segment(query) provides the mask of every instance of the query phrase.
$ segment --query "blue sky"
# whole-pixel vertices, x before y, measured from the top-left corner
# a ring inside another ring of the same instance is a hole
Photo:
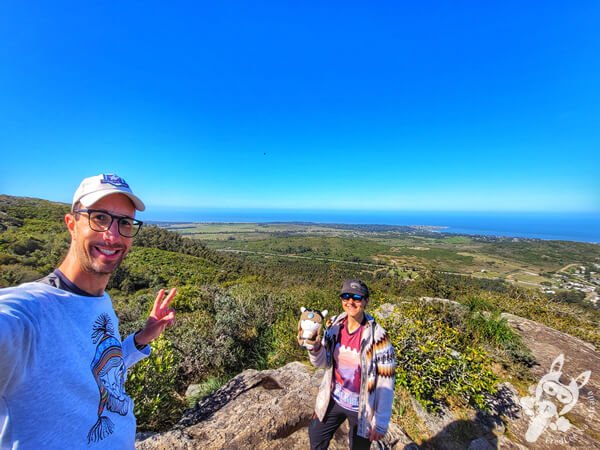
[[[573,2],[280,2],[26,2],[7,0],[0,7],[0,193],[69,201],[81,178],[103,172],[119,173],[151,207],[263,208],[500,211],[600,211],[600,3],[594,0]]]

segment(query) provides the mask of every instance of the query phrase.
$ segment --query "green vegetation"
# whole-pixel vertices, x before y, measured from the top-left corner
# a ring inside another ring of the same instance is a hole
[[[478,335],[472,333],[470,327],[460,330],[461,313],[440,303],[424,304],[416,302],[408,305],[401,305],[400,311],[390,317],[381,321],[391,337],[397,352],[398,367],[397,372],[398,389],[405,388],[428,409],[436,410],[439,405],[462,404],[471,403],[480,408],[485,408],[485,395],[494,392],[498,379],[492,371],[492,361],[484,352]]]
[[[523,377],[523,367],[532,364],[531,355],[500,313],[508,312],[532,319],[600,346],[600,312],[589,305],[588,297],[569,289],[568,281],[592,284],[590,272],[600,261],[600,245],[561,242],[496,240],[439,234],[429,230],[404,227],[295,224],[169,224],[164,227],[145,226],[125,261],[112,277],[108,287],[120,320],[120,331],[123,336],[141,327],[158,289],[177,286],[179,291],[174,304],[177,311],[177,324],[152,345],[154,353],[128,373],[127,389],[134,399],[139,430],[163,430],[173,425],[189,402],[200,399],[246,368],[273,368],[294,360],[306,360],[306,354],[296,343],[295,335],[300,306],[328,309],[332,315],[341,312],[336,290],[345,277],[361,277],[371,288],[370,312],[389,302],[397,312],[381,319],[396,346],[399,362],[395,420],[405,420],[410,413],[406,400],[411,393],[426,407],[485,407],[485,398],[503,376]],[[69,206],[41,200],[0,196],[0,288],[43,277],[55,267],[68,249],[69,237],[62,220]],[[183,399],[189,384],[202,385],[196,399]],[[423,302],[421,297],[438,297],[452,300],[458,303]],[[540,289],[556,289],[556,294],[544,294]]]
[[[390,266],[405,274],[413,269],[443,271],[467,275],[479,278],[507,280],[525,287],[541,287],[543,282],[549,283],[549,287],[559,287],[555,276],[567,265],[571,266],[600,264],[600,245],[561,241],[549,241],[503,238],[458,236],[432,232],[430,229],[375,225],[325,225],[294,223],[286,224],[276,223],[272,224],[186,224],[184,229],[175,228],[173,224],[166,226],[193,238],[201,239],[207,247],[231,254],[236,252],[263,257],[275,254],[287,258],[306,258],[333,263],[343,260],[349,262],[380,264],[384,266],[380,270],[387,270]],[[588,285],[592,286],[589,270],[586,274]]]
[[[494,356],[496,360],[507,366],[513,364],[530,366],[535,363],[532,355],[522,341],[519,335],[508,325],[507,319],[501,316],[501,310],[495,305],[483,298],[475,296],[476,297],[469,297],[462,303],[468,308],[469,314],[464,322],[469,335],[471,335],[474,341],[482,344],[487,350],[489,354]]]
[[[228,379],[224,377],[209,377],[199,385],[198,391],[187,399],[188,406],[192,407],[196,404],[202,399],[208,396],[216,391],[226,383]]]
[[[152,429],[166,429],[181,418],[181,410],[185,405],[184,401],[173,388],[177,372],[178,361],[171,342],[162,336],[152,343],[152,355],[134,366],[132,370],[128,371],[127,391],[135,400],[135,414],[138,422],[142,423],[145,428]]]

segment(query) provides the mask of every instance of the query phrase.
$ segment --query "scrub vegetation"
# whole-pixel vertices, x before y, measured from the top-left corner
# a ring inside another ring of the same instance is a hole
[[[332,315],[342,311],[336,293],[343,278],[360,277],[372,290],[368,312],[374,313],[390,334],[397,351],[399,366],[394,420],[404,420],[409,413],[410,393],[431,411],[443,407],[485,408],[487,395],[494,392],[497,383],[509,375],[515,380],[523,376],[523,367],[533,363],[531,355],[500,314],[506,312],[530,318],[600,346],[599,311],[584,298],[543,293],[541,281],[552,284],[565,266],[574,265],[564,276],[579,276],[576,267],[600,264],[600,246],[567,242],[520,241],[462,236],[448,236],[427,230],[404,227],[291,224],[165,224],[161,227],[145,226],[134,242],[133,249],[112,278],[108,288],[120,320],[120,331],[123,336],[141,327],[158,289],[177,286],[179,292],[173,304],[177,311],[177,323],[152,345],[153,355],[128,372],[127,389],[134,400],[139,430],[164,430],[173,425],[190,402],[183,396],[189,384],[201,384],[197,399],[209,393],[246,368],[274,368],[291,361],[308,359],[294,338],[301,306],[329,310]],[[62,219],[69,206],[36,199],[0,196],[0,288],[40,278],[56,267],[68,248],[69,238]],[[453,300],[450,302],[423,300],[426,296]],[[540,279],[540,283],[522,282],[526,276]]]

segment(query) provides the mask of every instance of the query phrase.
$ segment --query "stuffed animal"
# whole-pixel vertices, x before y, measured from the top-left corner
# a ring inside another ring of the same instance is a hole
[[[297,336],[299,345],[309,350],[313,350],[316,344],[321,342],[321,329],[324,324],[324,320],[328,313],[327,310],[320,311],[301,307],[301,316],[298,325],[298,336]]]

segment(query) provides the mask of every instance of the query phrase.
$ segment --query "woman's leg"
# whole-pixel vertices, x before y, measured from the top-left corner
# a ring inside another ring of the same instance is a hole
[[[347,410],[344,410],[348,419],[349,425],[349,446],[350,450],[369,450],[371,443],[368,439],[357,435],[358,427],[358,413]]]
[[[322,423],[315,414],[309,425],[309,435],[311,450],[326,450],[329,446],[331,440],[336,431],[346,418],[343,408],[337,407],[337,404],[331,399],[323,421]]]

